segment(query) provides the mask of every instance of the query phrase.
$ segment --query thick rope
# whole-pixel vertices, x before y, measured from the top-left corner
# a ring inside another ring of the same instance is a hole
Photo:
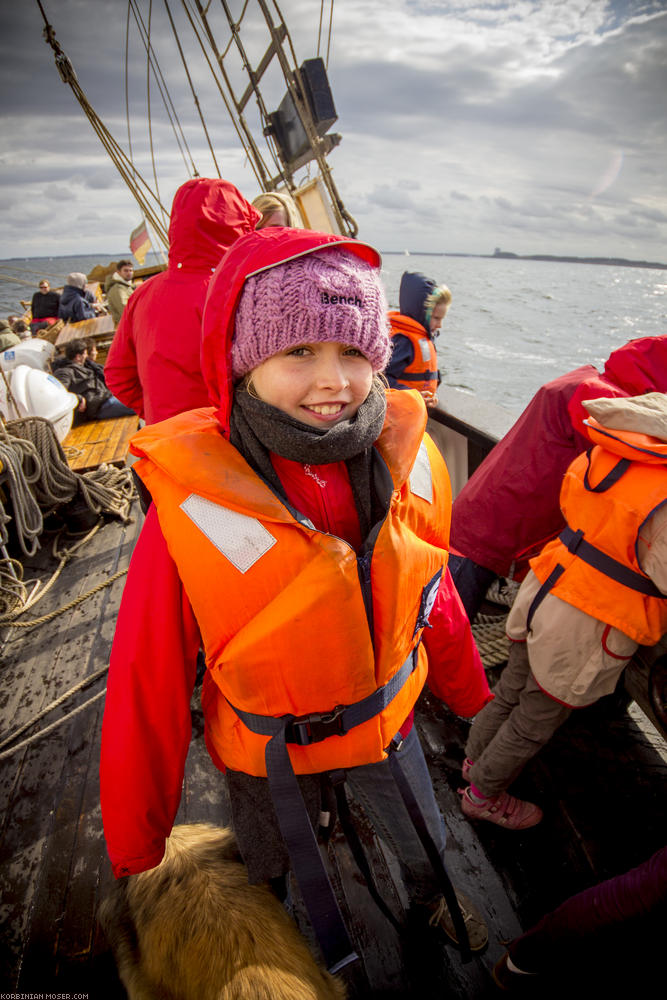
[[[78,492],[88,508],[98,516],[98,523],[85,537],[67,550],[58,551],[58,537],[54,545],[54,556],[60,562],[48,583],[43,588],[38,584],[29,596],[20,573],[9,558],[0,560],[0,624],[12,624],[16,627],[29,628],[51,620],[110,584],[127,571],[122,571],[63,607],[30,622],[15,621],[47,594],[76,550],[100,528],[103,514],[112,515],[127,524],[130,520],[130,509],[135,492],[130,470],[105,465],[82,475],[69,468],[61,445],[50,422],[36,416],[13,421],[0,428],[0,461],[7,474],[7,481],[13,509],[16,531],[23,552],[29,557],[35,554],[43,528],[42,509],[51,511],[75,498]],[[4,547],[7,533],[4,526],[8,518],[1,507],[0,541]]]
[[[493,581],[486,593],[486,599],[495,604],[505,606],[508,611],[497,615],[477,614],[472,625],[472,632],[485,669],[495,666],[507,660],[509,654],[510,642],[506,634],[506,625],[509,610],[514,602],[520,585],[512,579],[499,578]]]
[[[125,524],[129,519],[129,510],[135,492],[129,468],[117,469],[113,466],[101,465],[95,470],[82,474],[76,473],[68,466],[62,446],[58,440],[51,422],[41,417],[28,417],[10,422],[6,426],[7,432],[16,439],[30,442],[38,459],[41,463],[40,476],[34,480],[33,491],[40,507],[50,510],[73,499],[79,491],[85,503],[96,514],[106,513],[119,517]]]
[[[41,510],[31,488],[42,473],[41,464],[36,449],[29,442],[21,441],[8,434],[4,425],[0,425],[0,467],[6,475],[6,484],[5,489],[11,501],[18,542],[26,557],[34,555],[39,545],[38,538],[44,528]],[[2,538],[4,544],[7,540],[5,525],[8,518],[6,510],[3,514]]]
[[[52,620],[59,615],[76,606],[113,583],[118,579],[127,574],[128,570],[124,569],[117,572],[103,582],[97,585],[85,594],[74,599],[64,606],[48,613],[36,619],[26,622],[19,622],[14,619],[28,610],[37,602],[34,601],[13,614],[0,617],[0,625],[9,624],[15,628],[31,628]],[[47,588],[39,593],[39,600],[45,595]],[[62,569],[63,563],[56,572],[58,575]],[[49,583],[49,587],[55,580],[55,573],[54,577]]]
[[[0,750],[6,747],[42,718],[57,708],[66,701],[73,695],[106,674],[109,668],[106,666],[86,677],[72,688],[67,691],[40,711],[37,715],[10,734],[0,740]]]
[[[43,738],[45,736],[64,723],[69,721],[85,710],[92,704],[102,698],[106,693],[106,687],[102,691],[95,695],[72,711],[47,727],[8,750],[3,751],[0,755],[0,761],[4,760],[20,750]]]
[[[508,615],[491,616],[478,614],[472,624],[472,630],[476,645],[485,669],[488,669],[501,663],[507,659],[509,654],[509,641],[504,630]]]

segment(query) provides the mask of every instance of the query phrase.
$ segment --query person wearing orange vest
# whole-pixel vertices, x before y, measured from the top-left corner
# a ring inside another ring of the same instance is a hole
[[[561,506],[566,526],[533,560],[508,617],[507,635],[513,641],[508,662],[495,689],[495,698],[474,720],[467,743],[463,774],[471,785],[461,792],[463,814],[514,829],[524,829],[540,822],[543,812],[537,805],[516,799],[505,790],[526,765],[576,707],[584,707],[613,692],[620,676],[639,644],[655,645],[667,630],[667,395],[649,392],[643,396],[589,400],[582,402],[589,415],[583,424],[594,447],[574,460],[565,475],[561,491]]]
[[[399,311],[391,311],[388,315],[391,326],[392,346],[392,357],[384,373],[391,387],[401,389],[410,388],[420,391],[428,407],[437,405],[437,387],[441,380],[434,341],[438,335],[452,298],[451,291],[444,285],[437,286],[435,282],[419,273],[403,272],[399,293]]]
[[[113,645],[102,737],[101,800],[107,846],[117,878],[157,866],[178,808],[190,732],[189,705],[199,644],[204,646],[207,668],[202,690],[206,743],[213,761],[227,776],[235,833],[251,881],[280,881],[292,865],[300,886],[314,879],[293,847],[296,840],[317,870],[317,892],[303,893],[331,970],[353,959],[336,903],[320,880],[313,824],[322,810],[322,776],[328,774],[338,803],[344,777],[399,860],[412,901],[429,904],[451,938],[466,940],[456,900],[463,905],[471,950],[482,948],[489,936],[481,916],[459,890],[438,898],[435,875],[410,817],[415,801],[440,871],[445,851],[445,831],[412,719],[413,707],[427,676],[432,690],[465,718],[476,714],[491,696],[467,620],[446,568],[451,493],[445,463],[425,432],[426,410],[418,393],[388,392],[379,377],[390,349],[377,251],[360,242],[308,231],[269,227],[239,239],[226,254],[212,279],[204,311],[202,369],[214,407],[192,410],[143,429],[132,441],[138,474],[153,498],[130,567]]]

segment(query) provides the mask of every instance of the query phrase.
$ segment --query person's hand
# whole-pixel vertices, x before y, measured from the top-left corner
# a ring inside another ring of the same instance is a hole
[[[437,393],[431,390],[422,390],[421,393],[425,401],[427,407],[433,407],[438,404],[438,400]]]
[[[81,396],[80,395],[79,400],[78,411],[82,413],[86,411],[87,406],[85,397]]]

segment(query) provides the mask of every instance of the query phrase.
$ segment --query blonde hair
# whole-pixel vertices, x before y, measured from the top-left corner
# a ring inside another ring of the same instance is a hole
[[[259,230],[267,225],[269,219],[275,212],[284,211],[286,220],[286,225],[290,228],[302,228],[302,223],[298,209],[294,201],[287,193],[274,191],[262,193],[254,199],[252,205],[263,215],[255,228]]]
[[[426,325],[430,324],[431,317],[436,307],[440,304],[445,304],[448,308],[452,300],[452,294],[449,288],[445,285],[441,285],[435,287],[431,293],[427,297],[424,302],[424,313]]]

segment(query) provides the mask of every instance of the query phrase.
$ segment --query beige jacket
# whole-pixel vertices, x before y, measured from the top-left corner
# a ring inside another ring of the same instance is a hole
[[[527,629],[527,615],[541,583],[530,570],[518,592],[507,622],[507,636],[514,641],[526,641],[531,670],[542,689],[555,699],[574,707],[584,706],[613,691],[622,671],[637,648],[637,644],[621,631],[605,624],[548,593],[535,612],[529,633]],[[636,430],[667,440],[667,395],[654,393],[644,397],[587,401],[584,405],[596,419],[613,429]],[[638,552],[642,568],[662,592],[667,593],[667,503],[645,525],[638,544]]]

